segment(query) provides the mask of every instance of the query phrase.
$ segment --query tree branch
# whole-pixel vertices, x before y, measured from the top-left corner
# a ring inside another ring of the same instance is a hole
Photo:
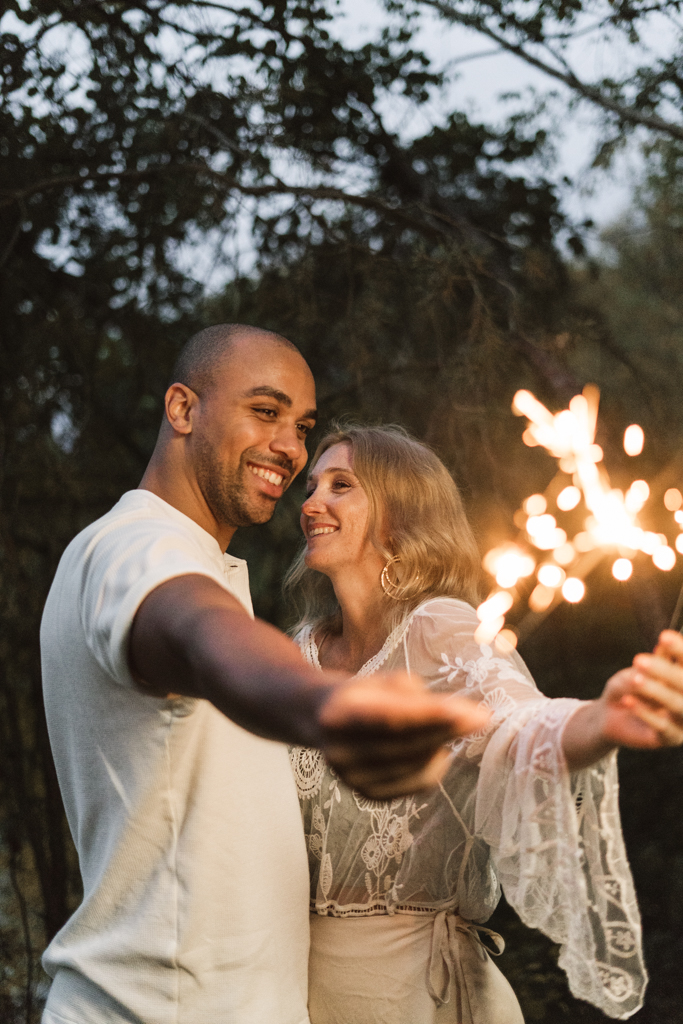
[[[455,10],[442,0],[421,0],[424,4],[437,10],[445,19],[459,23],[477,31],[491,39],[504,49],[551,77],[562,82],[584,98],[618,116],[621,121],[646,127],[668,135],[676,140],[683,141],[683,126],[667,121],[655,114],[648,114],[623,104],[604,94],[600,88],[581,81],[575,73],[566,65],[568,70],[564,71],[531,54],[520,44],[512,42],[491,28],[478,18]]]

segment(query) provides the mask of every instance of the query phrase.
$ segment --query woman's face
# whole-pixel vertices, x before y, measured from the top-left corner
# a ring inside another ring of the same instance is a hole
[[[368,538],[369,503],[368,496],[353,471],[351,445],[341,442],[325,451],[309,474],[306,499],[302,507],[301,524],[307,543],[305,561],[308,566],[327,575],[335,575],[339,570],[363,564],[365,568],[381,571],[383,560]]]

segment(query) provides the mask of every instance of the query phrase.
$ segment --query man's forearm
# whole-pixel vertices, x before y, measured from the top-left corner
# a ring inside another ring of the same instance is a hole
[[[267,738],[310,745],[320,745],[318,713],[335,682],[342,682],[346,678],[340,673],[322,675],[304,662],[294,644],[273,627],[259,620],[252,620],[235,600],[210,579],[202,577],[182,577],[163,584],[146,599],[137,615],[132,629],[130,649],[131,667],[144,684],[158,693],[172,693],[208,699],[232,720],[250,731]]]

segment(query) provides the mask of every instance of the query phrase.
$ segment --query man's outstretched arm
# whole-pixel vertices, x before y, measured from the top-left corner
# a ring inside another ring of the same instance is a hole
[[[444,742],[482,727],[488,714],[468,700],[435,696],[426,691],[420,681],[400,671],[354,681],[339,672],[320,672],[306,665],[296,646],[274,627],[249,617],[240,603],[216,582],[202,575],[186,575],[164,582],[147,596],[136,613],[131,632],[129,654],[131,669],[142,685],[158,695],[170,693],[207,699],[233,721],[257,735],[276,740],[321,748],[333,766],[349,784],[375,798],[387,798],[437,784],[445,768]]]

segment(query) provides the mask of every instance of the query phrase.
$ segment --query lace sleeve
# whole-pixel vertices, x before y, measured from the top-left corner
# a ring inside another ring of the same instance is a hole
[[[565,970],[573,994],[592,1003],[612,1018],[627,1019],[641,1007],[647,978],[642,955],[640,918],[620,827],[616,754],[612,754],[587,769],[569,774],[562,750],[564,725],[583,702],[571,699],[548,699],[539,692],[520,657],[474,643],[475,614],[457,601],[427,603],[415,618],[413,670],[425,670],[427,657],[440,667],[432,673],[433,687],[472,695],[491,709],[492,716],[485,730],[455,744],[456,759],[479,764],[474,823],[475,834],[489,845],[495,869],[507,899],[527,925],[537,928],[561,946],[559,965]]]

